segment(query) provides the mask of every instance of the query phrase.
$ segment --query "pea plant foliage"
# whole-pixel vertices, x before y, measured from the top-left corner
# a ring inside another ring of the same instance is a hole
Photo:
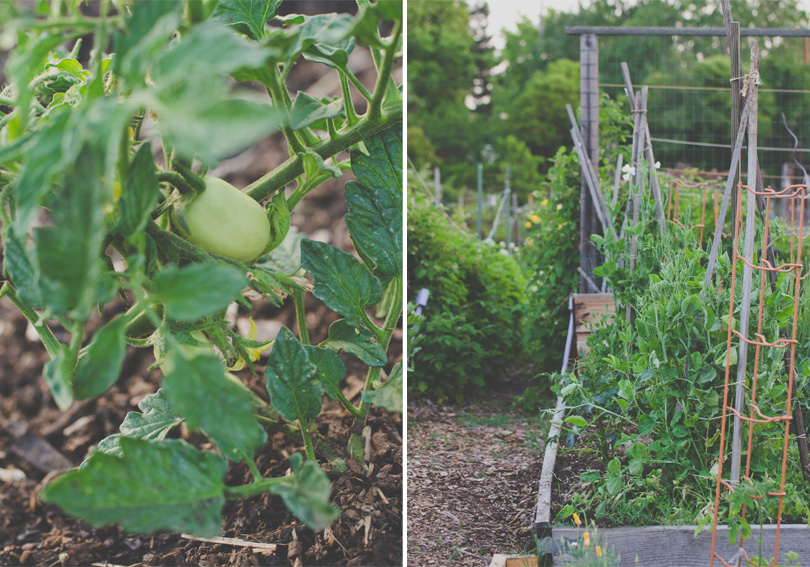
[[[79,467],[46,484],[42,498],[95,525],[115,523],[134,533],[173,530],[208,536],[219,533],[224,501],[268,492],[279,495],[290,511],[312,529],[325,529],[340,513],[330,502],[330,480],[322,466],[339,471],[349,457],[363,461],[363,435],[354,433],[345,450],[320,438],[314,427],[325,394],[347,408],[361,432],[372,404],[401,412],[402,380],[399,365],[384,375],[388,347],[402,310],[402,93],[391,74],[401,52],[402,2],[358,0],[358,14],[276,15],[281,0],[156,0],[100,2],[100,15],[88,16],[79,0],[53,0],[25,13],[12,2],[0,2],[0,43],[10,54],[5,69],[7,83],[0,91],[0,192],[4,262],[1,295],[9,298],[33,325],[50,357],[42,373],[56,404],[64,410],[79,400],[103,395],[120,377],[127,346],[153,349],[163,381]],[[291,226],[290,213],[312,189],[350,168],[356,178],[344,187],[349,210],[345,221],[359,257],[331,245],[305,239]],[[285,136],[290,157],[242,191],[205,173],[211,167],[276,131]],[[272,343],[257,342],[255,331],[242,336],[224,319],[225,310],[235,301],[248,310],[259,297],[279,303],[289,296],[297,309],[298,334],[284,327]],[[290,91],[286,80],[293,65],[306,59],[338,77],[342,95],[330,100]],[[306,451],[292,455],[288,476],[264,478],[254,460],[272,431],[297,438]],[[339,316],[322,344],[309,344],[303,296],[311,292]],[[339,385],[347,372],[340,351],[358,358],[369,370],[359,407],[345,398]],[[252,392],[230,370],[250,368],[267,349],[266,396]],[[354,49],[370,49],[378,76],[373,89],[366,88],[348,67]],[[224,483],[228,467],[245,462],[254,481],[235,486]],[[182,424],[208,438],[205,450],[170,433]],[[116,313],[101,325],[88,326],[99,314]],[[81,43],[93,42],[89,57],[81,56]],[[269,102],[257,97],[255,87],[268,91]]]

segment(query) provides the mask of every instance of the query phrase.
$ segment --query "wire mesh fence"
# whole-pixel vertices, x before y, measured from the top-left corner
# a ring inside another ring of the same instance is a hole
[[[646,35],[642,36],[599,36],[599,89],[618,101],[626,101],[620,63],[626,61],[635,85],[649,87],[648,120],[656,157],[665,169],[697,169],[702,177],[725,176],[731,156],[731,103],[730,64],[725,37],[709,36]],[[766,184],[782,185],[782,179],[792,174],[793,180],[785,179],[785,183],[800,181],[801,170],[794,165],[794,155],[803,165],[810,161],[810,37],[757,37],[762,55],[759,120],[760,128],[760,161]],[[741,61],[748,62],[749,37],[741,39]]]

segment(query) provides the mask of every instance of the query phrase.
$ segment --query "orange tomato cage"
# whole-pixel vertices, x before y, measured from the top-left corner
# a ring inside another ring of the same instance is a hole
[[[733,231],[733,253],[722,413],[713,527],[711,565],[715,566],[715,560],[727,567],[738,566],[748,556],[743,546],[745,541],[741,531],[738,543],[738,553],[730,563],[716,553],[717,526],[722,500],[727,502],[743,481],[752,485],[752,450],[754,446],[755,430],[769,424],[783,425],[780,489],[750,497],[754,499],[778,498],[778,508],[772,566],[777,564],[780,531],[785,493],[786,473],[794,396],[794,370],[797,342],[797,327],[800,291],[804,268],[801,260],[804,211],[807,189],[806,185],[792,185],[778,192],[768,188],[758,192],[744,185],[738,184],[737,210]],[[792,319],[780,328],[778,337],[769,339],[763,335],[763,313],[766,286],[775,286],[776,277],[782,274],[793,290],[793,308]],[[783,350],[785,399],[783,407],[761,407],[758,402],[757,391],[761,357],[768,353],[762,349],[779,349]],[[759,259],[750,261],[741,256],[738,247],[742,214],[743,190],[747,191],[750,198],[758,198],[760,212],[757,216],[761,228],[756,232],[761,238]],[[782,251],[787,257],[785,262],[779,264],[771,243],[771,205],[773,199],[790,199],[792,214],[794,207],[800,209],[789,219],[790,247]],[[734,318],[738,307],[741,318],[750,312],[753,290],[743,290],[742,299],[735,297],[738,265],[748,272],[748,280],[754,288],[754,274],[759,274],[759,297],[756,319],[756,332],[735,331]],[[739,359],[745,368],[737,368],[737,390],[736,401],[729,399],[731,365],[731,353],[736,348],[741,354]],[[728,476],[725,466],[729,421],[733,421],[731,467]],[[747,434],[747,441],[744,472],[741,474],[742,437]],[[745,364],[746,356],[741,355],[751,346],[754,350],[753,365]],[[742,520],[746,518],[747,509],[743,505],[741,514]],[[674,205],[677,212],[677,191]]]

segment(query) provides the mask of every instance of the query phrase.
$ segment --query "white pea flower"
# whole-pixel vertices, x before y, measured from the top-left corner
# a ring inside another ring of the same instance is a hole
[[[661,165],[660,161],[656,161],[655,165],[655,169],[660,169]]]
[[[636,172],[635,167],[629,164],[625,164],[622,168],[623,173],[622,178],[627,183],[631,178],[635,176]]]

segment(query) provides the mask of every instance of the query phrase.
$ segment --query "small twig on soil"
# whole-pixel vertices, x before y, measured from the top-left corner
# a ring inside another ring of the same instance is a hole
[[[211,543],[244,547],[248,547],[268,551],[275,551],[279,545],[286,545],[284,544],[274,544],[249,541],[235,538],[219,537],[208,538],[195,536],[188,534],[181,534],[181,537],[190,540]]]

